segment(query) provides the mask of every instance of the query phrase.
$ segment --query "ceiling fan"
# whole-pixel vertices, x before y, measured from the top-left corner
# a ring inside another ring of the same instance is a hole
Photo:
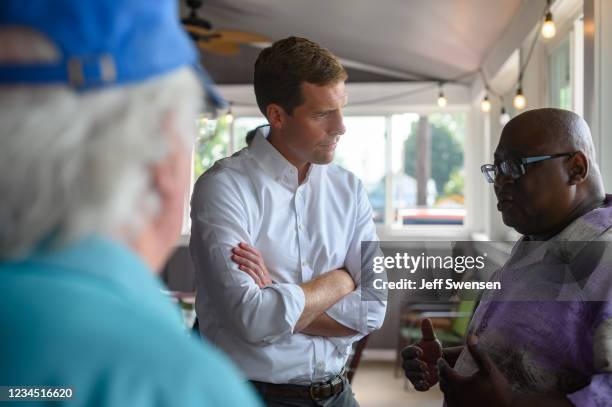
[[[189,15],[181,20],[186,30],[201,50],[225,56],[237,55],[240,51],[239,45],[271,41],[266,37],[256,33],[233,30],[214,30],[211,23],[207,20],[198,16],[197,11],[202,6],[203,0],[186,0],[186,3],[190,10]]]

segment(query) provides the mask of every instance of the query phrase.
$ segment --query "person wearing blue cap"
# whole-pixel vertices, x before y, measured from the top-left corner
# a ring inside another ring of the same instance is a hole
[[[162,268],[179,235],[189,174],[191,144],[203,94],[194,68],[198,55],[179,23],[174,0],[112,0],[2,0],[0,8],[0,154],[0,401],[30,401],[32,405],[56,399],[77,406],[260,406],[257,396],[225,357],[205,342],[200,343],[186,334],[179,313],[161,291],[162,285],[154,274]],[[213,103],[222,102],[206,77],[206,92]]]
[[[278,41],[261,51],[255,64],[254,85],[257,102],[270,125],[258,129],[250,145],[233,156],[219,161],[196,181],[192,198],[190,251],[196,271],[197,291],[196,305],[201,333],[226,352],[240,366],[269,406],[310,406],[345,407],[358,405],[343,370],[353,343],[382,326],[387,303],[378,297],[368,301],[360,295],[362,264],[368,264],[375,250],[362,250],[362,242],[377,241],[371,206],[363,186],[356,176],[332,163],[336,146],[345,131],[341,112],[347,101],[344,83],[348,75],[339,60],[328,50],[305,38],[290,37]]]

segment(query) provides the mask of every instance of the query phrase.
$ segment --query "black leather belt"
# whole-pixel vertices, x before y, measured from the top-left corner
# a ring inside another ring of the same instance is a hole
[[[323,400],[338,394],[344,390],[344,384],[342,374],[335,376],[329,380],[324,382],[314,383],[310,385],[278,384],[255,381],[251,381],[262,397],[267,398],[265,396],[290,398],[309,399],[318,401]]]

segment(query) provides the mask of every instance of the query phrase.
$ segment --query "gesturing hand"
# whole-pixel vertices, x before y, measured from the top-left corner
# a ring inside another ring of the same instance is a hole
[[[240,243],[238,246],[233,248],[232,251],[233,255],[231,257],[232,261],[238,264],[240,269],[251,276],[259,287],[262,288],[273,283],[273,282],[263,260],[262,256],[258,250],[244,243]]]
[[[480,370],[474,374],[469,376],[461,375],[453,369],[443,360],[439,360],[440,378],[440,387],[444,394],[446,403],[450,407],[473,406],[498,406],[503,407],[513,405],[512,399],[513,395],[511,388],[505,377],[497,368],[489,357],[478,345],[477,336],[471,336],[468,340],[468,350]]]
[[[437,362],[442,356],[441,344],[436,337],[430,320],[426,318],[421,321],[421,325],[422,339],[414,345],[405,348],[402,352],[403,364],[402,364],[406,376],[411,382],[417,391],[426,391],[438,382],[438,373]]]

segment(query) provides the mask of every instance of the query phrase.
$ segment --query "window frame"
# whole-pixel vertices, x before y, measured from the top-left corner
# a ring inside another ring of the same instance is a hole
[[[464,105],[453,105],[442,109],[432,106],[410,106],[360,107],[356,109],[346,108],[343,113],[343,117],[383,117],[385,121],[385,203],[384,223],[376,223],[376,230],[380,240],[403,240],[427,238],[431,240],[442,239],[468,239],[470,235],[470,221],[471,215],[468,202],[473,198],[467,194],[469,189],[464,189],[465,205],[465,217],[462,225],[398,225],[393,221],[392,182],[392,133],[392,115],[411,113],[419,115],[429,115],[441,113],[465,115],[465,126],[466,138],[464,142],[464,169],[466,164],[465,152],[468,148],[468,134],[472,131],[470,110],[470,106]],[[185,202],[185,209],[180,244],[187,244],[190,236],[190,201],[195,181],[195,177],[193,161],[195,157],[195,142],[192,151],[191,180],[190,187]],[[250,118],[262,115],[258,110],[246,109],[238,114],[234,113],[234,118],[229,127],[230,137],[228,148],[228,157],[235,153],[234,148],[236,144],[234,126],[239,118]],[[468,176],[465,183],[472,181]]]

